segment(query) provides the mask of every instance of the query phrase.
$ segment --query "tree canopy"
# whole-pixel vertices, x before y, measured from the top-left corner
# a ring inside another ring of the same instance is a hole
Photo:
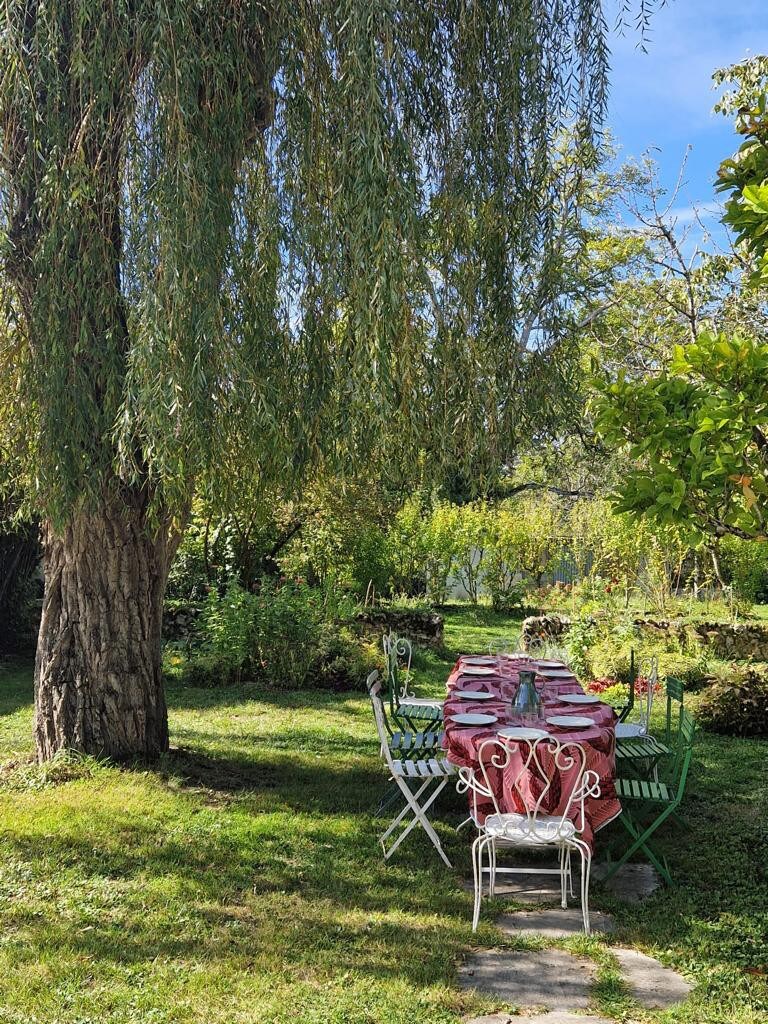
[[[672,345],[670,355],[643,377],[622,372],[603,388],[594,403],[598,428],[607,442],[625,449],[632,463],[618,491],[616,508],[682,527],[692,536],[712,540],[725,535],[765,541],[768,491],[768,363],[765,293],[768,264],[768,63],[765,58],[755,58],[715,74],[716,82],[731,81],[736,87],[719,101],[719,110],[736,115],[737,128],[748,137],[735,156],[722,162],[718,178],[718,190],[729,193],[723,221],[737,232],[733,257],[719,255],[691,264],[674,245],[681,271],[676,274],[677,295],[668,296],[670,306],[678,310],[690,342]],[[660,230],[671,240],[673,231],[660,221]],[[667,330],[668,340],[675,340],[673,331]]]
[[[580,243],[578,199],[582,169],[594,162],[594,128],[604,114],[608,60],[604,11],[596,0],[551,0],[538,7],[442,2],[240,3],[10,0],[0,42],[1,220],[10,327],[3,342],[3,391],[15,394],[13,448],[35,507],[61,522],[84,501],[98,505],[107,489],[144,487],[157,508],[183,515],[194,477],[234,449],[254,455],[258,475],[285,477],[319,455],[341,466],[371,454],[395,425],[401,457],[427,447],[431,458],[496,458],[553,405],[549,380],[567,366],[568,295],[562,270]]]

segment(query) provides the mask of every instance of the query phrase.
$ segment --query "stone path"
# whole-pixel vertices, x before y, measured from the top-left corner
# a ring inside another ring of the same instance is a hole
[[[612,1022],[603,1017],[591,1016],[560,1011],[555,1011],[533,1017],[527,1016],[511,1015],[504,1013],[497,1013],[469,1019],[465,1024],[612,1024]]]
[[[512,1016],[503,1012],[472,1019],[468,1024],[593,1024],[611,1024],[603,1019],[570,1013],[589,1008],[596,967],[590,961],[560,949],[520,951],[491,949],[474,953],[459,971],[459,984],[464,989],[473,989],[515,1009],[538,1010],[538,1015],[531,1017]],[[692,988],[680,975],[646,955],[632,949],[612,948],[632,997],[645,1009],[664,1009],[685,1000]],[[513,937],[539,936],[550,939],[567,938],[582,932],[581,910],[574,907],[564,911],[560,907],[533,911],[528,910],[502,915],[497,924],[504,933]],[[589,915],[593,931],[612,932],[615,926],[610,916],[594,911]]]
[[[540,904],[560,901],[560,885],[559,876],[546,874],[532,873],[533,874],[507,875],[502,874],[497,877],[496,896],[500,898],[507,897],[523,904]],[[474,885],[473,878],[462,880],[462,888],[470,892],[474,892]]]
[[[534,1016],[521,1016],[504,1012],[474,1018],[466,1024],[612,1024],[604,1018],[571,1012],[587,1010],[590,1006],[591,988],[596,970],[592,962],[559,949],[522,951],[493,949],[474,953],[458,973],[461,988],[474,990],[514,1009],[533,1012]],[[496,923],[503,933],[514,938],[538,936],[553,940],[572,937],[582,932],[581,910],[576,900],[567,910],[545,905],[560,902],[559,876],[532,873],[499,877],[496,894],[532,908],[502,915]],[[652,958],[635,950],[611,947],[632,997],[645,1009],[664,1009],[687,999],[692,988],[681,976]],[[660,884],[657,873],[649,864],[627,864],[605,886],[623,902],[637,903],[651,895]],[[589,916],[593,932],[611,933],[615,930],[613,919],[608,915],[593,910]],[[608,869],[598,864],[593,869],[597,879]],[[473,891],[472,879],[462,882],[464,888]]]
[[[641,863],[630,863],[624,865],[606,882],[602,883],[606,890],[623,902],[630,903],[638,903],[650,896],[660,887],[661,883],[660,877],[652,865]],[[592,872],[594,878],[598,881],[608,872],[608,865],[598,863],[593,865]]]
[[[475,989],[480,993],[497,998],[504,1003],[521,1008],[539,1007],[552,1010],[587,1009],[590,1003],[590,990],[595,971],[594,965],[589,961],[558,949],[535,951],[490,950],[473,954],[459,971],[459,983],[463,989]]]
[[[498,875],[496,895],[501,898],[507,897],[523,904],[546,904],[560,901],[559,876],[539,873],[514,875]],[[652,895],[661,886],[661,880],[651,864],[631,863],[622,866],[616,874],[604,884],[606,890],[623,902],[638,903]],[[594,879],[599,882],[608,869],[608,864],[595,863],[592,869]],[[468,878],[461,881],[462,888],[472,893],[474,887],[473,878]],[[578,867],[574,864],[574,886],[578,885]]]
[[[662,965],[653,958],[635,950],[614,948],[610,951],[617,957],[625,980],[633,997],[646,1009],[664,1009],[685,1000],[693,987],[673,970]]]
[[[557,908],[534,911],[525,911],[502,915],[497,921],[498,927],[506,934],[514,937],[521,936],[537,935],[553,939],[567,938],[582,933],[583,927],[582,915],[579,907],[570,907],[565,910]],[[615,930],[613,919],[608,915],[593,910],[590,915],[590,924],[593,932],[609,933]]]

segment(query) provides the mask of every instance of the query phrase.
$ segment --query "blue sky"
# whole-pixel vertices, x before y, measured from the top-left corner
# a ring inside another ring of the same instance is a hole
[[[637,35],[630,31],[624,38],[612,36],[612,82],[609,123],[622,158],[637,157],[653,146],[663,182],[671,187],[675,183],[688,143],[692,146],[684,178],[685,184],[676,205],[681,224],[690,217],[693,204],[710,205],[704,212],[716,233],[717,218],[712,205],[717,202],[711,185],[719,162],[737,148],[739,141],[725,117],[711,113],[716,97],[711,80],[712,70],[758,53],[768,53],[768,0],[672,0],[655,14],[647,54],[637,48]]]

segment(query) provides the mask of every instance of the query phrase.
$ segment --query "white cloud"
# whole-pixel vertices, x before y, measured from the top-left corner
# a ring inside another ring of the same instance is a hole
[[[667,218],[670,222],[675,221],[680,227],[700,220],[703,222],[722,216],[723,209],[721,203],[703,203],[675,208],[669,211]]]

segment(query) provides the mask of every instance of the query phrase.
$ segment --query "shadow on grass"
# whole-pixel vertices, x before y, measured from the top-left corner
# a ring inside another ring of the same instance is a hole
[[[358,704],[362,699],[367,699],[363,681],[359,690],[336,691],[319,689],[290,690],[266,687],[263,683],[245,682],[237,686],[208,688],[184,687],[170,683],[166,683],[166,694],[170,710],[204,710],[224,706],[250,705],[260,703],[286,708],[342,709]]]
[[[4,663],[0,662],[0,716],[10,715],[23,708],[31,707],[33,700],[33,665],[12,661]]]

